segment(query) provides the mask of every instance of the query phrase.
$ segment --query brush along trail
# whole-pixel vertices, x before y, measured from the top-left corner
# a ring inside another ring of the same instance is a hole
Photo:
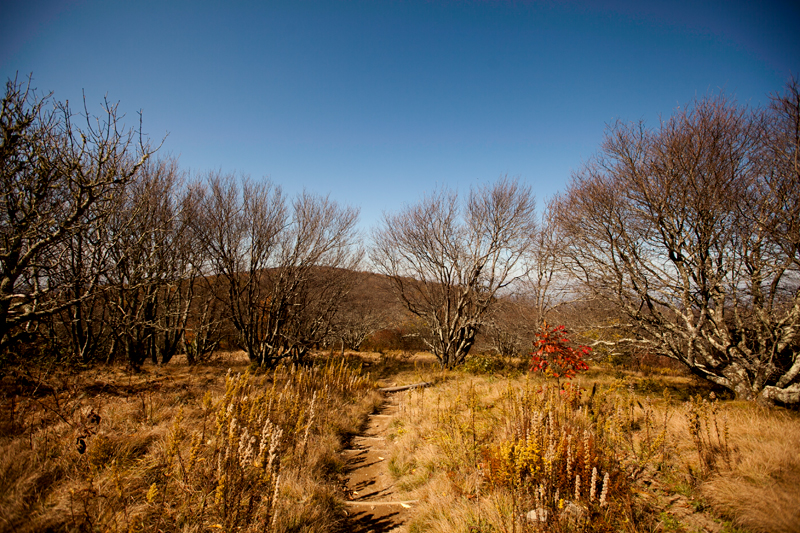
[[[393,393],[411,388],[431,385],[428,383],[422,383],[409,386],[380,389],[385,395],[385,400],[378,412],[369,416],[361,433],[352,439],[350,449],[343,450],[347,465],[348,477],[346,484],[346,493],[349,498],[345,501],[350,519],[350,529],[355,533],[376,533],[397,531],[407,518],[407,514],[417,501],[406,501],[398,499],[393,480],[388,469],[388,437],[390,426],[398,411],[398,399]]]

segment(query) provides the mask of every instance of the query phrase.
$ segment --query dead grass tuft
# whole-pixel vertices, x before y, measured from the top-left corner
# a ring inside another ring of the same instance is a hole
[[[719,469],[701,487],[701,493],[719,510],[736,524],[754,532],[800,532],[800,455],[797,450],[800,439],[800,421],[794,413],[766,411],[752,405],[740,405],[731,412],[728,419],[732,441],[736,448],[736,461],[731,465]]]

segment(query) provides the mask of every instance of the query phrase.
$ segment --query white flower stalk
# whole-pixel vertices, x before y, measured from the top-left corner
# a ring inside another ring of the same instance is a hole
[[[566,454],[567,456],[567,479],[570,479],[572,477],[573,469],[573,465],[572,442],[572,434],[569,434],[567,438],[567,450]]]
[[[251,437],[248,428],[244,427],[239,440],[237,453],[239,464],[243,468],[254,461],[254,445],[256,440],[255,437]]]
[[[277,451],[280,441],[282,434],[282,430],[276,426],[272,426],[272,430],[270,434],[270,442],[269,455],[267,465],[267,470],[272,472],[275,467],[277,456]]]
[[[275,488],[272,497],[272,501],[270,506],[272,511],[272,516],[270,525],[270,529],[274,531],[274,525],[275,527],[278,512],[278,508],[277,504],[280,484],[281,474],[279,473],[275,481]]]
[[[606,502],[609,485],[610,485],[609,474],[606,472],[603,479],[603,486],[601,491],[600,500],[600,505],[601,507],[606,505]]]

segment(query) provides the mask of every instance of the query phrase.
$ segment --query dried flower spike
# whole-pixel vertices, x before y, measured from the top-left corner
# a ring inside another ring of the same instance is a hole
[[[603,485],[600,497],[600,507],[604,506],[606,503],[609,485],[610,485],[609,480],[609,474],[606,472],[603,479]]]

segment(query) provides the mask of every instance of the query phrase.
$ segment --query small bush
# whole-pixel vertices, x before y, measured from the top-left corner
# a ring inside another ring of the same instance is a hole
[[[591,349],[587,346],[573,346],[566,334],[565,326],[557,326],[551,329],[544,323],[534,342],[534,351],[531,355],[530,371],[540,371],[557,378],[564,377],[571,379],[579,372],[588,370],[588,364],[582,359],[591,353]]]
[[[467,357],[463,365],[462,369],[466,372],[474,374],[491,374],[503,371],[506,366],[503,360],[496,356],[484,354],[475,354]]]

